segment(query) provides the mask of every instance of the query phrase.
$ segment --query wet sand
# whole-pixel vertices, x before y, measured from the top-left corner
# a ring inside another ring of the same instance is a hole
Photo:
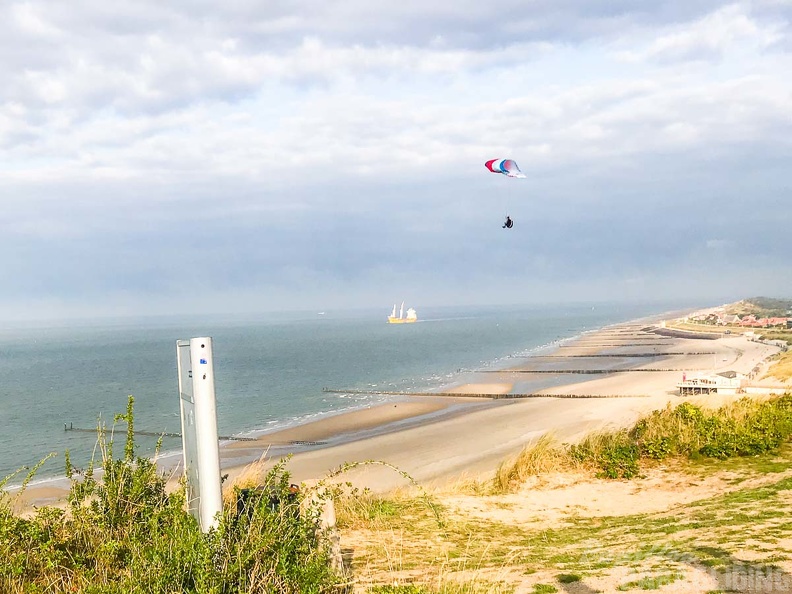
[[[475,409],[493,405],[491,401],[483,399],[422,397],[418,396],[403,401],[391,402],[329,416],[307,423],[264,434],[252,441],[239,441],[223,444],[220,449],[221,468],[232,480],[249,464],[259,460],[263,455],[271,458],[270,466],[285,455],[300,456],[301,452],[332,446],[338,447],[353,441],[364,441],[372,437],[431,423],[441,418],[449,418]],[[17,510],[63,503],[68,493],[68,482],[63,479],[49,482],[42,485],[32,485],[17,498],[15,506]],[[177,477],[179,467],[170,468],[166,465],[161,466]],[[302,478],[315,478],[301,473]],[[16,497],[16,492],[11,492],[11,497]],[[174,485],[178,479],[171,481]]]
[[[377,428],[386,429],[389,424],[430,414],[446,409],[454,403],[440,400],[416,398],[410,401],[383,404],[346,412],[304,424],[262,435],[253,442],[235,442],[222,449],[226,451],[231,451],[280,445],[291,445],[299,441],[315,442],[341,438],[346,435]]]

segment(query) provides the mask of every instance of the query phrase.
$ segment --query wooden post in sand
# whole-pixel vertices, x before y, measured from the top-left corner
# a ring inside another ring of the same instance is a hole
[[[334,502],[326,486],[315,480],[307,480],[302,483],[303,489],[310,492],[310,496],[303,500],[303,511],[318,510],[317,527],[320,539],[325,542],[328,547],[330,555],[330,565],[333,570],[341,574],[347,571],[344,565],[339,532],[336,525],[336,518]]]

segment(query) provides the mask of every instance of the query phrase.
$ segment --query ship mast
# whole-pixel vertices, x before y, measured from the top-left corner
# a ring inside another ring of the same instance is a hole
[[[404,300],[401,304],[401,306],[399,316],[400,319],[404,318]]]

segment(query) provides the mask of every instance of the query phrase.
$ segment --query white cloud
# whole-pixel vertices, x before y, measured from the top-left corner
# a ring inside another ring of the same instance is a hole
[[[628,60],[646,60],[673,63],[688,61],[721,61],[729,51],[740,54],[747,52],[755,52],[760,53],[778,42],[784,34],[787,23],[775,21],[765,23],[754,17],[749,4],[732,4],[723,7],[695,21],[669,27],[658,35],[645,49],[624,51],[621,56]]]
[[[9,10],[11,21],[22,33],[30,36],[49,39],[58,38],[62,36],[62,31],[48,22],[43,15],[44,10],[42,6],[28,2],[11,5]]]

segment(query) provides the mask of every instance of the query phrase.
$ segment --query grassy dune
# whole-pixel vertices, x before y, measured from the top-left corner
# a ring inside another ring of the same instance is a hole
[[[717,590],[719,584],[730,590],[742,578],[763,576],[792,585],[787,572],[792,552],[792,523],[788,520],[790,509],[789,496],[792,492],[791,459],[785,455],[783,463],[788,469],[780,480],[770,475],[762,486],[737,490],[659,512],[590,517],[573,513],[551,525],[537,528],[531,523],[507,522],[462,516],[449,511],[442,530],[427,511],[410,499],[372,499],[366,517],[344,517],[344,540],[355,545],[354,571],[372,586],[399,583],[414,588],[394,591],[447,592],[462,588],[467,592],[510,592],[545,585],[562,590],[564,583],[585,582],[594,592],[601,588],[627,590],[655,589],[675,581],[692,583],[701,572],[716,585],[703,591]],[[692,586],[680,591],[697,591]]]
[[[766,400],[743,398],[716,410],[709,410],[686,402],[674,407],[669,405],[642,418],[631,428],[590,434],[579,443],[567,446],[554,444],[547,436],[524,449],[516,459],[502,464],[496,473],[494,487],[502,492],[519,487],[522,478],[550,469],[590,468],[599,476],[607,478],[631,478],[639,474],[642,462],[679,458],[696,459],[704,457],[724,459],[736,456],[754,456],[776,450],[792,436],[792,396],[787,395]]]
[[[768,370],[766,377],[771,377],[783,381],[789,381],[792,377],[792,351],[788,351],[780,354],[777,359]]]
[[[593,434],[575,447],[556,443],[547,435],[501,466],[491,481],[460,483],[454,490],[435,493],[435,507],[441,508],[440,523],[422,500],[405,495],[389,497],[362,495],[341,502],[338,508],[344,542],[354,551],[353,573],[372,591],[403,592],[575,592],[661,589],[674,583],[685,592],[743,591],[740,584],[781,585],[791,591],[792,522],[787,520],[792,510],[792,449],[787,445],[792,429],[792,398],[788,396],[766,401],[742,400],[714,412],[685,404],[650,414],[629,430]],[[641,494],[626,506],[593,513],[583,505],[548,511],[534,505],[535,500],[563,500],[566,489],[593,494],[618,501],[625,490],[639,489],[642,481],[650,482],[645,499],[660,498],[649,511],[641,511]],[[694,500],[673,504],[673,492],[690,492]]]
[[[758,317],[785,317],[792,308],[792,300],[784,299],[778,299],[763,297],[753,297],[726,306],[726,312],[733,315],[743,315],[752,314]]]

